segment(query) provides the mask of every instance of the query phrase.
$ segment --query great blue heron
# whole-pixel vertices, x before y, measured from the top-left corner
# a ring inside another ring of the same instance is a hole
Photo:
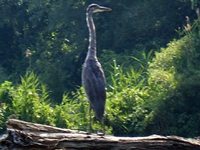
[[[82,84],[84,88],[85,92],[86,95],[89,101],[90,106],[89,110],[90,120],[89,129],[89,133],[91,133],[91,109],[93,109],[97,117],[102,124],[103,130],[103,134],[105,134],[104,122],[103,118],[105,106],[106,96],[106,90],[105,85],[106,83],[104,73],[100,63],[98,61],[96,54],[96,34],[95,27],[92,16],[93,13],[107,11],[111,11],[111,9],[109,8],[100,6],[96,4],[92,4],[88,6],[86,13],[86,18],[87,24],[89,31],[89,44],[87,56],[83,65],[82,74]]]

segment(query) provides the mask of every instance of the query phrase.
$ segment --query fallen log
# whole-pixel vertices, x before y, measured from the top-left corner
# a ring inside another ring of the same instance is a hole
[[[165,136],[153,135],[145,137],[118,137],[106,135],[105,136],[94,134],[90,134],[90,136],[87,132],[65,129],[63,129],[50,126],[33,123],[18,120],[14,119],[7,120],[7,134],[1,136],[0,141],[0,149],[3,150],[11,150],[9,149],[18,150],[55,150],[53,149],[60,150],[94,150],[92,149],[99,150],[157,150],[155,149],[164,150],[192,150],[192,149],[196,150],[200,150],[200,141],[198,138],[194,139],[190,138],[185,138],[174,136]]]

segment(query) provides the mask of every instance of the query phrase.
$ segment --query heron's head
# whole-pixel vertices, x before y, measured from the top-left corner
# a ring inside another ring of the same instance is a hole
[[[88,6],[87,11],[88,12],[96,13],[98,12],[109,11],[113,10],[107,7],[100,6],[96,4],[92,4]]]

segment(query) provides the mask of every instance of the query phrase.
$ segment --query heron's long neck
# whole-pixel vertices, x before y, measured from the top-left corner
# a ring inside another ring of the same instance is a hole
[[[96,58],[96,34],[95,27],[92,16],[92,12],[87,12],[86,17],[87,24],[89,31],[89,45],[88,50],[87,57],[91,56]]]

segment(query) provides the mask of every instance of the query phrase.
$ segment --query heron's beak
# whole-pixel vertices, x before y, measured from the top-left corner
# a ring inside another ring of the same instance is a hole
[[[93,13],[100,12],[109,11],[113,10],[107,7],[100,6],[99,8],[93,11]]]
[[[106,7],[100,6],[100,10],[105,11],[111,11],[113,9]]]

